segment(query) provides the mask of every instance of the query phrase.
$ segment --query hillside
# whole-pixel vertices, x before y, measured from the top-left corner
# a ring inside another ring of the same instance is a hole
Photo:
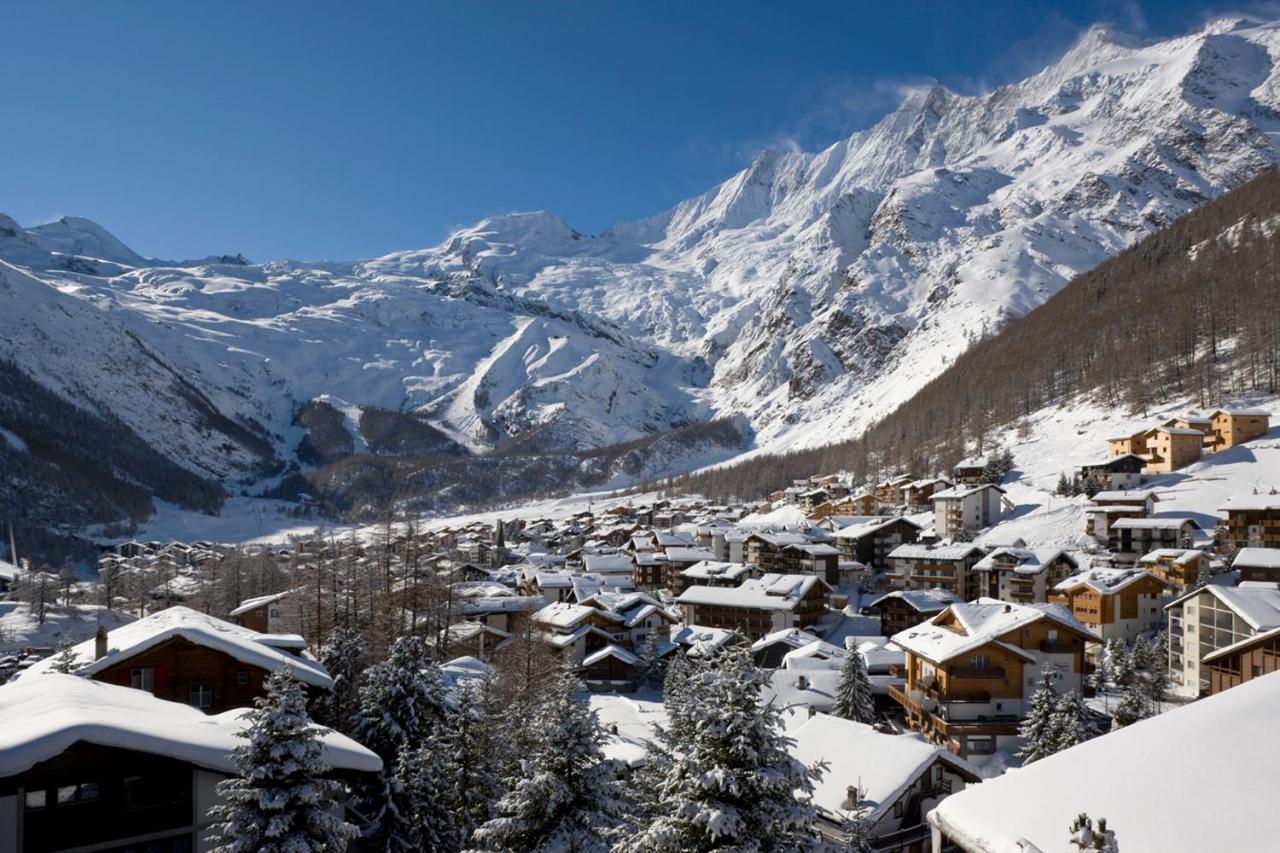
[[[1280,25],[1230,18],[1179,38],[1153,43],[1095,26],[1057,62],[1023,81],[980,95],[959,95],[938,84],[913,93],[878,123],[815,153],[765,151],[730,180],[655,216],[586,236],[546,212],[503,215],[460,230],[438,246],[356,261],[250,263],[238,254],[171,262],[142,257],[95,223],[80,217],[28,228],[0,218],[0,356],[25,380],[93,417],[99,433],[121,425],[171,465],[228,494],[296,494],[324,486],[327,504],[342,511],[369,507],[369,469],[402,469],[415,456],[431,476],[399,478],[377,498],[416,507],[435,501],[442,480],[499,483],[502,477],[434,472],[464,455],[485,460],[514,448],[541,459],[536,469],[570,488],[616,483],[606,472],[568,478],[564,456],[620,448],[714,419],[742,418],[738,434],[757,454],[854,437],[918,392],[971,344],[1046,301],[1072,278],[1278,162]],[[139,453],[94,474],[138,486],[145,499],[107,502],[96,521],[146,518],[158,496]],[[0,405],[6,455],[40,456],[30,427]],[[338,443],[316,456],[306,419],[325,400],[337,401],[349,443],[323,417],[312,422]],[[717,460],[744,448],[737,440],[640,470],[649,475]],[[403,413],[390,443],[371,442],[355,412]],[[5,503],[0,510],[49,525],[53,516]],[[983,390],[971,408],[999,417]],[[972,440],[980,426],[966,421],[960,435]],[[82,506],[96,484],[71,497]],[[896,446],[927,446],[906,435]]]
[[[1137,419],[1172,405],[1205,409],[1227,402],[1274,396],[1280,386],[1280,313],[1274,306],[1280,255],[1280,174],[1271,170],[1077,278],[1044,305],[973,345],[915,396],[871,427],[860,439],[784,456],[766,456],[678,480],[682,487],[716,496],[764,493],[781,483],[819,471],[846,468],[871,477],[891,470],[944,471],[961,458],[1001,444],[1016,446],[1037,437],[1036,423],[1046,411],[1079,408]],[[1097,440],[1079,449],[1081,461],[1103,452]]]

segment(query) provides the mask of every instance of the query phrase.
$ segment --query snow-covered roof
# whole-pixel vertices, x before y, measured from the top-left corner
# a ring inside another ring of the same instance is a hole
[[[572,628],[601,611],[589,606],[567,602],[552,602],[534,613],[531,618],[536,622],[562,629]]]
[[[1189,591],[1164,606],[1168,609],[1203,593],[1212,595],[1246,621],[1256,630],[1267,630],[1280,626],[1280,588],[1273,584],[1257,583],[1232,586],[1212,582],[1203,587]]]
[[[706,548],[688,547],[668,547],[665,552],[668,562],[693,562],[714,560],[716,555],[712,550]]]
[[[693,586],[688,588],[676,600],[682,604],[728,606],[772,610],[793,610],[815,585],[826,584],[815,575],[778,574],[770,573],[756,579],[747,579],[738,587]]]
[[[1035,549],[1018,547],[1001,547],[993,550],[975,564],[974,571],[987,571],[997,568],[997,563],[1003,560],[1011,560],[1015,566],[1014,571],[1021,574],[1038,574],[1061,557],[1073,565],[1078,565],[1077,561],[1062,549],[1046,548]]]
[[[1156,549],[1142,556],[1138,561],[1145,564],[1154,564],[1164,560],[1171,560],[1178,564],[1209,557],[1207,553],[1201,550],[1193,549],[1166,548],[1164,549]]]
[[[1234,417],[1269,417],[1270,412],[1260,408],[1233,408],[1229,409],[1218,409],[1211,414],[1215,417],[1220,414],[1225,414]]]
[[[1263,495],[1239,495],[1226,500],[1219,509],[1224,512],[1235,511],[1270,511],[1280,509],[1280,495],[1271,494]]]
[[[944,561],[961,561],[968,558],[975,552],[981,553],[983,549],[977,545],[968,543],[945,545],[911,544],[900,545],[888,554],[889,559],[902,559]]]
[[[798,648],[793,649],[785,654],[782,660],[783,667],[788,668],[798,661],[811,660],[835,662],[837,668],[847,655],[847,650],[822,640],[815,640]]]
[[[712,652],[729,645],[736,641],[745,639],[742,635],[733,630],[695,625],[687,625],[677,629],[670,634],[670,641],[674,644],[688,646],[688,653],[694,657]]]
[[[636,655],[610,642],[602,648],[583,658],[582,666],[589,666],[610,657],[614,658],[627,665],[633,666],[640,660]]]
[[[265,605],[281,600],[291,594],[292,590],[287,590],[277,593],[250,598],[245,600],[237,607],[231,611],[229,615],[236,616]]]
[[[4,560],[0,560],[0,579],[12,582],[18,577],[18,567],[11,563]]]
[[[1092,499],[1095,502],[1128,503],[1133,502],[1144,503],[1148,500],[1159,500],[1156,489],[1143,489],[1141,490],[1106,490],[1095,493]]]
[[[956,486],[952,488],[940,491],[934,492],[932,496],[932,500],[936,501],[940,500],[961,499],[982,491],[985,489],[994,489],[1004,495],[1005,490],[999,486],[994,484],[985,483],[972,486]]]
[[[788,628],[770,633],[752,643],[752,651],[758,651],[776,643],[783,643],[793,649],[797,649],[820,640],[818,636],[802,629],[796,628]]]
[[[1112,523],[1112,527],[1116,529],[1178,529],[1189,522],[1194,528],[1199,529],[1199,525],[1193,518],[1185,517],[1158,517],[1156,518],[1121,518]]]
[[[871,516],[837,530],[834,534],[835,538],[852,539],[859,539],[867,535],[872,534],[884,528],[900,522],[904,522],[922,530],[922,525],[908,518],[901,516]]]
[[[1199,429],[1179,427],[1161,426],[1154,429],[1153,432],[1161,432],[1173,435],[1195,436],[1199,437],[1203,436],[1203,432]]]
[[[89,639],[71,648],[84,675],[92,675],[174,638],[181,638],[198,645],[222,652],[243,663],[271,671],[288,666],[297,678],[307,684],[326,689],[332,687],[332,679],[323,665],[306,653],[294,654],[271,644],[269,636],[207,615],[183,606],[174,606],[112,630],[107,637],[108,652],[103,658],[95,659],[96,640]],[[23,680],[51,672],[55,659],[49,658],[32,665],[22,676]]]
[[[1277,732],[1275,710],[1280,704],[1280,673],[1273,673],[1088,741],[947,797],[929,815],[929,822],[968,853],[1006,853],[1029,850],[1028,842],[1043,851],[1063,851],[1071,822],[1081,813],[1106,818],[1124,851],[1257,851],[1274,849],[1280,825],[1276,802],[1275,770],[1280,764],[1280,736]],[[1181,819],[1170,813],[1169,803],[1138,779],[1211,779],[1216,802],[1230,803],[1230,814],[1216,819]],[[1134,772],[1097,772],[1100,767],[1130,769]]]
[[[860,788],[863,793],[862,806],[870,809],[870,818],[875,821],[925,772],[938,761],[946,763],[968,775],[975,782],[978,774],[964,761],[937,747],[923,742],[918,736],[885,734],[868,725],[821,713],[806,719],[793,713],[786,732],[793,741],[790,753],[807,766],[823,760],[829,763],[827,770],[815,784],[813,803],[826,818],[839,820],[852,816],[846,805],[849,787]]]
[[[984,456],[975,456],[963,459],[954,465],[953,469],[981,468],[987,466],[987,458]]]
[[[633,569],[633,562],[631,556],[626,554],[589,554],[584,556],[584,567],[587,572],[606,574],[631,573]]]
[[[748,564],[703,560],[681,571],[680,575],[687,578],[710,579],[735,579],[754,570],[754,566]]]
[[[1093,568],[1068,578],[1056,585],[1054,589],[1069,590],[1083,585],[1094,591],[1106,595],[1113,594],[1145,578],[1151,578],[1164,586],[1169,585],[1144,569],[1100,568]]]
[[[212,716],[184,704],[162,700],[145,691],[49,672],[0,687],[0,777],[11,777],[59,755],[78,742],[137,751],[173,758],[228,775],[237,771],[232,752],[245,741],[236,735],[246,727],[245,709],[236,709]],[[376,772],[382,768],[381,760],[368,749],[338,732],[322,729],[322,761],[336,769]]]
[[[992,642],[997,642],[999,637],[1043,619],[1047,619],[1089,638],[1089,631],[1064,605],[1043,603],[1017,604],[989,598],[981,598],[974,602],[953,604],[945,611],[954,615],[961,630],[938,624],[945,612],[929,621],[905,630],[893,636],[893,641],[906,650],[935,663],[943,663]],[[1028,659],[1032,657],[1022,648],[1004,645],[1008,651]]]
[[[1246,547],[1239,550],[1232,564],[1232,568],[1241,568],[1246,567],[1253,568],[1280,569],[1280,549],[1255,547]]]
[[[890,599],[900,599],[917,611],[923,613],[937,613],[956,603],[963,600],[950,591],[941,588],[914,590],[896,590],[879,597],[870,603],[867,607],[876,607]]]

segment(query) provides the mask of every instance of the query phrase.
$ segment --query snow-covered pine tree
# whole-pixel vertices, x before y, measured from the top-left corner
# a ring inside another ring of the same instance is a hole
[[[1073,487],[1071,481],[1065,472],[1060,475],[1059,480],[1055,489],[1055,494],[1065,497],[1073,495]]]
[[[664,732],[672,738],[680,740],[686,736],[684,711],[689,688],[689,682],[699,665],[699,659],[695,660],[683,652],[677,652],[672,658],[667,668],[663,684],[663,694],[664,706],[668,719],[668,725]]]
[[[1108,639],[1097,659],[1094,671],[1089,677],[1089,683],[1100,696],[1108,690],[1111,683],[1112,673],[1111,661],[1109,652],[1113,641]]]
[[[366,666],[367,648],[361,633],[354,627],[339,625],[330,633],[321,650],[320,659],[333,678],[333,689],[317,702],[317,715],[321,722],[340,731],[349,732],[360,701],[359,694],[360,683]]]
[[[247,713],[248,725],[239,735],[249,742],[235,751],[240,775],[220,782],[216,789],[224,801],[209,812],[217,822],[210,837],[219,853],[324,853],[344,851],[359,831],[339,817],[336,806],[342,786],[326,777],[329,768],[322,762],[319,732],[307,716],[305,693],[300,683],[288,669],[280,669],[266,679],[266,695],[255,700],[255,709]]]
[[[562,851],[593,853],[608,851],[620,826],[624,808],[623,793],[617,778],[620,768],[617,762],[603,758],[604,733],[593,710],[577,699],[584,686],[568,669],[562,669],[554,675],[530,723],[543,734],[522,759],[522,775],[496,805],[495,816],[475,829],[471,840],[472,850],[499,853],[524,853]]]
[[[1121,688],[1128,686],[1134,678],[1133,660],[1126,645],[1119,640],[1114,639],[1107,641],[1106,652],[1111,672],[1111,679],[1114,686]]]
[[[450,789],[451,775],[447,750],[440,739],[429,735],[416,744],[403,749],[397,762],[392,789],[395,810],[402,816],[405,828],[389,835],[387,849],[405,852],[422,850],[439,851],[456,851],[462,848],[464,840]]]
[[[65,635],[59,645],[60,651],[54,658],[50,666],[51,671],[60,674],[76,674],[81,665],[74,651],[74,643]]]
[[[1113,729],[1123,728],[1145,718],[1147,714],[1147,701],[1143,687],[1139,680],[1135,678],[1122,691],[1121,697],[1112,716],[1113,720]]]
[[[789,755],[789,740],[781,731],[780,711],[772,704],[760,705],[760,696],[768,675],[753,663],[747,649],[727,649],[691,673],[681,703],[682,731],[661,777],[653,820],[618,846],[629,853],[674,853],[680,851],[740,850],[773,851],[814,849],[813,824],[817,813],[809,798],[822,768],[805,766]]]
[[[1067,691],[1058,698],[1054,711],[1052,724],[1055,752],[1069,748],[1090,739],[1096,735],[1090,722],[1087,708],[1080,693],[1076,691]]]
[[[1108,829],[1105,818],[1099,818],[1096,830],[1091,819],[1087,814],[1082,813],[1075,820],[1070,828],[1071,836],[1070,840],[1071,850],[1080,853],[1120,853],[1114,832]]]
[[[1045,673],[1040,686],[1033,695],[1028,713],[1020,728],[1019,735],[1022,741],[1018,754],[1025,765],[1054,753],[1058,748],[1056,741],[1055,713],[1057,709],[1058,697],[1049,674]]]
[[[461,842],[465,846],[475,828],[491,818],[497,802],[506,791],[502,780],[504,765],[501,758],[508,750],[503,734],[503,717],[496,704],[491,682],[487,679],[479,684],[466,684],[460,689],[455,703],[457,708],[443,734],[443,747],[449,759],[445,781],[440,784],[450,805]]]
[[[379,755],[384,763],[382,775],[361,792],[362,807],[371,822],[365,832],[372,845],[391,851],[416,851],[411,815],[406,813],[406,794],[396,775],[402,752],[421,743],[441,726],[450,710],[438,667],[427,655],[425,642],[418,636],[404,636],[392,643],[388,659],[369,668],[359,694],[360,705],[353,720],[352,736]]]
[[[664,668],[662,660],[658,652],[656,632],[650,632],[641,647],[638,657],[640,662],[636,668],[636,676],[637,686],[651,688],[661,686],[664,680]]]
[[[872,691],[865,663],[859,651],[855,648],[847,651],[837,691],[835,704],[832,710],[833,715],[869,725],[875,723],[876,715]]]
[[[1162,705],[1168,698],[1170,687],[1170,679],[1168,659],[1167,635],[1162,631],[1151,646],[1147,669],[1145,673],[1146,697],[1149,703],[1149,714],[1154,715],[1160,713]]]

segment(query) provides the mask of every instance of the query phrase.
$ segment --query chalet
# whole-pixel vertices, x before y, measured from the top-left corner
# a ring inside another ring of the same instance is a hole
[[[653,591],[668,587],[669,566],[666,554],[655,551],[634,553],[633,558],[634,568],[632,578],[637,587]]]
[[[963,598],[946,589],[916,589],[912,590],[897,590],[883,595],[865,607],[865,611],[880,618],[880,632],[882,636],[889,637],[932,618],[954,604],[963,602]]]
[[[1164,422],[1161,426],[1196,430],[1209,439],[1206,444],[1212,447],[1213,425],[1213,418],[1209,416],[1184,415],[1172,418]]]
[[[1098,506],[1138,506],[1146,517],[1155,512],[1155,504],[1160,500],[1156,489],[1122,489],[1120,490],[1107,490],[1096,492],[1091,499],[1092,503]]]
[[[797,502],[800,507],[806,514],[811,513],[820,505],[825,503],[830,499],[830,494],[826,489],[818,488],[802,491],[798,496]]]
[[[976,486],[984,484],[986,480],[988,460],[984,457],[978,456],[962,460],[951,469],[954,481],[957,486]]]
[[[1207,578],[1211,571],[1211,557],[1204,550],[1172,548],[1153,550],[1139,559],[1140,566],[1167,583],[1177,592],[1196,586],[1203,579]]]
[[[762,572],[778,572],[783,562],[782,551],[788,545],[808,544],[810,540],[804,534],[790,531],[758,531],[750,533],[745,541],[745,562],[758,566]]]
[[[944,478],[930,478],[912,481],[902,491],[902,501],[909,512],[923,512],[932,509],[932,497],[936,492],[951,488],[955,484]]]
[[[974,531],[994,525],[1001,519],[1005,498],[1005,490],[995,484],[983,484],[974,486],[964,485],[937,492],[933,494],[935,534],[941,539],[952,539],[963,530]]]
[[[526,619],[533,613],[547,604],[548,599],[540,595],[517,595],[508,590],[501,590],[499,594],[481,594],[459,598],[455,606],[459,616],[466,620],[480,622],[488,626],[513,635],[524,627]]]
[[[690,586],[700,585],[730,587],[736,587],[745,579],[759,576],[757,567],[747,564],[704,560],[682,570],[677,577],[677,591],[682,592]]]
[[[1203,433],[1195,429],[1172,427],[1158,427],[1151,431],[1147,444],[1148,463],[1145,469],[1146,473],[1165,473],[1179,470],[1199,460],[1203,449]]]
[[[998,853],[1069,850],[1070,825],[1081,812],[1106,820],[1122,851],[1262,851],[1275,849],[1275,769],[1280,763],[1280,739],[1275,736],[1276,715],[1265,710],[1280,707],[1280,676],[1270,675],[1204,700],[1188,704],[1041,759],[1014,772],[970,786],[941,802],[927,817],[932,830],[931,850],[967,853]],[[1212,780],[1214,795],[1231,804],[1232,814],[1257,816],[1246,819],[1219,818],[1197,819],[1176,817],[1143,780],[1186,780]],[[1122,768],[1141,768],[1137,775]]]
[[[874,489],[874,496],[880,507],[890,507],[902,505],[902,489],[909,485],[916,478],[905,475],[900,475],[889,478],[877,484]]]
[[[1102,544],[1108,544],[1111,533],[1111,524],[1122,518],[1146,518],[1150,516],[1158,499],[1156,492],[1152,489],[1140,490],[1124,489],[1126,490],[1107,490],[1096,492],[1090,505],[1085,507],[1086,521],[1086,532]]]
[[[1246,547],[1238,551],[1230,568],[1239,572],[1239,581],[1243,583],[1253,581],[1257,582],[1280,583],[1280,549],[1268,548]]]
[[[1145,480],[1144,473],[1148,459],[1138,454],[1128,453],[1080,466],[1078,474],[1081,481],[1092,479],[1110,490],[1120,490],[1135,489]]]
[[[1171,592],[1171,585],[1144,569],[1094,568],[1061,581],[1054,588],[1049,600],[1064,605],[1102,641],[1116,640],[1131,642],[1141,635],[1159,631],[1165,620],[1163,605]]]
[[[1209,672],[1202,666],[1202,661],[1213,652],[1230,647],[1280,626],[1280,591],[1273,584],[1248,584],[1240,586],[1227,586],[1212,583],[1185,593],[1165,606],[1167,616],[1170,676],[1176,693],[1192,697],[1207,693],[1210,688]]]
[[[688,547],[677,547],[673,546],[666,549],[664,556],[666,557],[666,569],[662,587],[668,589],[674,589],[678,573],[696,564],[717,559],[714,551],[708,548]]]
[[[671,632],[670,641],[687,656],[695,658],[718,653],[723,649],[745,644],[750,641],[741,634],[732,630],[696,625],[685,625]]]
[[[889,559],[896,577],[896,585],[902,590],[946,589],[962,600],[976,596],[971,583],[973,566],[984,556],[984,550],[971,542],[952,545],[904,544],[890,552]]]
[[[635,689],[637,674],[641,664],[641,659],[637,654],[610,642],[584,657],[580,666],[583,680],[590,690],[619,691],[627,692]]]
[[[973,566],[973,581],[974,597],[982,596],[1026,604],[1047,601],[1049,592],[1058,583],[1079,570],[1079,562],[1062,549],[1033,549],[1016,545],[993,549]]]
[[[214,822],[209,810],[222,803],[215,784],[238,773],[234,751],[245,741],[240,736],[248,724],[241,707],[210,717],[184,704],[167,701],[140,690],[62,674],[47,673],[37,678],[0,687],[0,851],[191,851],[208,849],[206,839]],[[335,777],[350,784],[382,769],[382,762],[374,753],[342,734],[320,727],[321,760]]]
[[[1170,548],[1190,548],[1195,542],[1196,535],[1200,529],[1198,524],[1191,518],[1177,516],[1138,519],[1122,518],[1112,522],[1108,542],[1108,547],[1114,559],[1123,562],[1136,562],[1141,556],[1154,550]]]
[[[1113,456],[1136,455],[1147,459],[1148,443],[1152,430],[1144,430],[1129,435],[1106,439],[1108,446],[1108,454]]]
[[[892,640],[906,651],[906,687],[890,689],[890,696],[903,707],[909,727],[922,732],[927,739],[971,760],[984,761],[999,749],[1017,745],[1019,729],[1032,695],[1044,676],[1053,679],[1059,692],[1082,690],[1086,645],[1098,640],[1062,605],[1046,604],[1021,605],[985,598],[969,603],[956,603],[933,619],[896,634]]]
[[[1221,409],[1212,414],[1212,428],[1213,450],[1220,451],[1262,436],[1269,430],[1269,413],[1260,409]]]
[[[666,637],[669,633],[669,628],[675,621],[674,617],[666,610],[658,600],[643,592],[606,592],[602,591],[588,598],[581,599],[580,604],[594,608],[603,614],[614,626],[609,629],[623,644],[640,649],[652,637]]]
[[[791,574],[812,574],[821,577],[831,586],[835,587],[840,583],[839,564],[841,553],[839,548],[823,542],[808,542],[801,544],[784,545],[777,569],[782,573]]]
[[[890,568],[889,555],[900,545],[917,542],[921,529],[920,524],[900,516],[873,516],[862,518],[835,532],[834,537],[841,554],[846,560],[856,561],[876,569]]]
[[[867,491],[861,491],[855,493],[832,499],[815,507],[809,517],[813,520],[818,521],[833,515],[843,515],[868,516],[877,514],[881,506],[874,493]]]
[[[1217,650],[1205,656],[1202,661],[1202,669],[1207,670],[1210,694],[1216,694],[1255,678],[1275,672],[1280,666],[1280,626],[1254,635],[1229,646]]]
[[[484,661],[490,660],[496,652],[512,642],[512,635],[508,632],[492,627],[480,622],[458,622],[448,626],[446,630],[446,654],[452,657],[468,656]]]
[[[229,613],[235,624],[262,633],[280,633],[286,631],[285,622],[289,621],[289,629],[296,630],[297,619],[287,619],[285,601],[291,594],[292,589],[281,592],[247,599]]]
[[[789,653],[823,641],[816,635],[798,628],[787,628],[767,634],[754,642],[751,647],[754,660],[757,666],[773,669],[782,666],[783,660]]]
[[[866,822],[873,851],[911,851],[928,849],[929,829],[924,817],[943,799],[981,780],[969,763],[912,736],[886,734],[871,726],[822,713],[810,715],[795,710],[786,716],[786,734],[791,740],[790,755],[807,766],[824,761],[830,766],[815,785],[812,801],[819,815],[815,828],[822,840],[842,848],[850,843],[849,826],[854,817]]]
[[[253,705],[253,699],[263,695],[263,680],[273,671],[287,667],[313,692],[330,691],[333,681],[324,666],[307,653],[301,636],[264,634],[214,618],[185,607],[172,607],[108,632],[100,628],[97,637],[72,647],[78,666],[77,674],[98,681],[141,689],[167,700],[188,704],[210,714]],[[21,679],[38,678],[52,671],[56,660],[49,657],[26,670]]]
[[[757,579],[746,579],[740,586],[731,588],[696,586],[686,589],[677,599],[684,612],[684,622],[688,624],[736,630],[753,641],[773,631],[792,627],[805,628],[818,623],[826,612],[826,602],[830,589],[823,579],[812,575],[786,575],[769,573]]]
[[[618,622],[602,611],[586,605],[557,602],[548,605],[532,614],[532,621],[543,633],[543,640],[559,652],[567,665],[577,667],[591,654],[621,639],[615,631]]]
[[[1226,514],[1225,537],[1229,546],[1239,549],[1251,547],[1280,548],[1280,494],[1239,496],[1229,499],[1218,511]]]

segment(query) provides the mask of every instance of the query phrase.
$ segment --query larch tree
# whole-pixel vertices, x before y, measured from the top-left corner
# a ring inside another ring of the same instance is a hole
[[[287,668],[275,671],[266,681],[266,695],[255,700],[255,709],[247,713],[248,725],[239,735],[249,742],[235,751],[239,775],[218,783],[217,790],[223,802],[209,811],[217,822],[210,837],[219,853],[341,853],[358,834],[357,828],[341,819],[338,803],[343,790],[337,782],[326,777],[329,769],[323,762],[319,730],[308,718],[304,688]]]

